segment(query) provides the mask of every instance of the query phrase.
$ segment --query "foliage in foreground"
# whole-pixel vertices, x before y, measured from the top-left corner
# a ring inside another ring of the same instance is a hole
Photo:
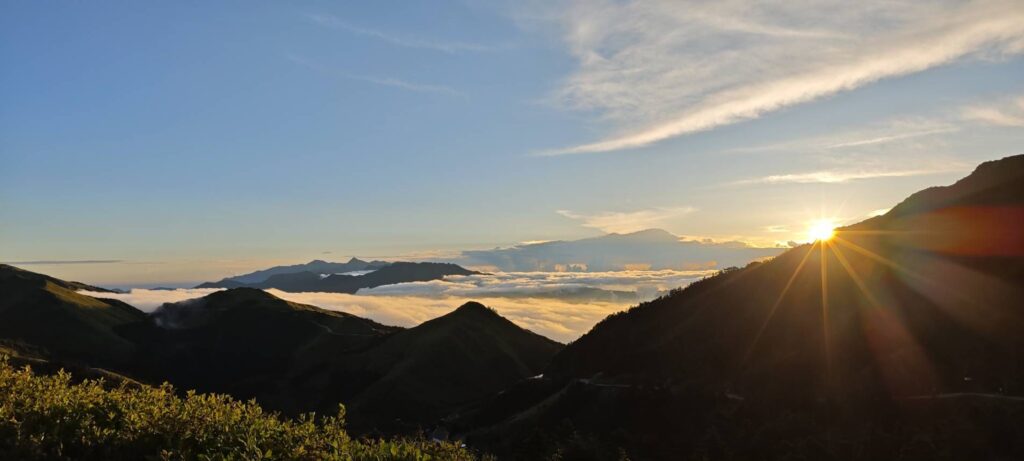
[[[190,393],[179,398],[170,385],[154,387],[125,384],[113,387],[102,380],[86,380],[76,384],[68,373],[62,371],[50,376],[33,374],[29,368],[17,369],[10,365],[6,357],[0,357],[0,459],[54,459],[253,460],[475,460],[474,455],[452,443],[438,443],[422,439],[352,440],[344,429],[344,407],[340,408],[337,417],[315,417],[311,414],[288,420],[267,412],[253,402],[240,402],[223,395]]]

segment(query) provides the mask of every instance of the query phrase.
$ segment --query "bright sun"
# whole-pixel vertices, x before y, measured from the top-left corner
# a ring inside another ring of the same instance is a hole
[[[813,241],[829,241],[835,234],[835,228],[836,226],[834,222],[827,220],[817,220],[812,223],[808,230],[808,237]]]

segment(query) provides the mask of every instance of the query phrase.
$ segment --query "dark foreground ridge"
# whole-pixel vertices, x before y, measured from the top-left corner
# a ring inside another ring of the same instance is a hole
[[[1024,155],[982,164],[975,173],[949,187],[934,188],[915,194],[885,215],[840,230],[833,240],[794,248],[768,262],[730,270],[623,313],[610,316],[554,357],[541,378],[521,383],[459,421],[470,442],[504,455],[503,459],[533,459],[555,451],[587,459],[617,459],[621,448],[633,459],[1024,459],[1024,426],[1012,422],[1024,419],[1024,226]]]
[[[82,376],[102,376],[110,370],[120,379],[154,383],[167,381],[182,389],[224,393],[244,400],[255,399],[265,407],[292,415],[308,411],[334,413],[339,403],[347,404],[350,427],[362,433],[411,433],[434,428],[441,419],[469,405],[477,404],[520,380],[539,373],[562,345],[519,327],[480,303],[469,303],[444,316],[409,329],[388,326],[350,314],[287,301],[255,288],[233,288],[179,303],[166,303],[149,315],[118,301],[93,298],[64,287],[93,290],[88,286],[62,281],[8,266],[0,267],[0,352],[15,356],[17,363],[35,363],[37,368],[54,370],[61,366],[79,371]]]

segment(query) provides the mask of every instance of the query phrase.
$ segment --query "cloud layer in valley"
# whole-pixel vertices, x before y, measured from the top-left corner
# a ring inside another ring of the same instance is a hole
[[[284,299],[363,316],[385,324],[410,327],[447,313],[468,301],[475,300],[493,308],[520,326],[560,341],[570,341],[580,336],[607,315],[623,310],[642,301],[651,299],[673,288],[683,286],[710,273],[706,271],[676,271],[664,270],[591,273],[498,273],[470,276],[454,276],[444,280],[389,285],[361,291],[356,295],[333,293],[292,293],[276,290],[266,290]],[[218,289],[194,289],[160,290],[134,289],[127,293],[106,293],[82,292],[91,296],[119,299],[147,312],[151,312],[165,302],[177,302],[208,295]]]

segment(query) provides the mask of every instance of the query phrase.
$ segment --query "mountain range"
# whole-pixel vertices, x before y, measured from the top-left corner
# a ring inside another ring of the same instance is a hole
[[[455,264],[430,262],[401,262],[385,263],[377,261],[368,263],[354,258],[346,263],[329,263],[317,260],[305,264],[289,266],[280,266],[214,282],[202,283],[195,288],[237,288],[244,287],[266,289],[272,288],[290,292],[329,292],[355,294],[360,289],[400,283],[438,280],[451,275],[472,275],[480,273],[469,270]]]
[[[315,260],[302,264],[277,266],[240,275],[225,278],[218,282],[208,282],[196,288],[204,288],[208,284],[216,284],[219,286],[208,286],[212,288],[233,288],[250,284],[260,283],[275,275],[308,272],[319,274],[340,274],[354,272],[376,270],[391,263],[383,261],[364,261],[354,257],[344,263]]]
[[[597,237],[568,241],[554,241],[519,245],[509,248],[464,251],[461,256],[453,261],[474,266],[491,267],[504,271],[562,271],[597,272],[645,269],[650,270],[702,270],[741,266],[753,260],[775,256],[783,252],[785,248],[757,248],[741,242],[716,242],[708,240],[685,239],[660,229],[649,229],[631,233],[623,234],[613,233]]]
[[[604,319],[579,339],[565,346],[523,329],[480,304],[470,302],[441,317],[407,329],[382,325],[367,319],[286,301],[253,287],[234,287],[199,299],[165,305],[147,315],[125,304],[76,292],[96,288],[0,265],[0,336],[4,350],[41,360],[75,364],[145,382],[169,381],[185,389],[225,392],[289,414],[310,410],[332,413],[338,403],[345,403],[355,433],[408,433],[436,426],[501,459],[718,459],[1024,459],[1024,336],[1024,155],[981,164],[972,174],[952,185],[916,192],[884,215],[836,230],[836,236],[786,250],[774,258],[729,269]],[[451,268],[393,264],[354,279],[390,270],[407,275],[425,267],[444,272]],[[278,277],[312,280],[301,271],[271,274],[257,285]],[[653,242],[669,243],[670,237],[656,231],[642,234]]]

